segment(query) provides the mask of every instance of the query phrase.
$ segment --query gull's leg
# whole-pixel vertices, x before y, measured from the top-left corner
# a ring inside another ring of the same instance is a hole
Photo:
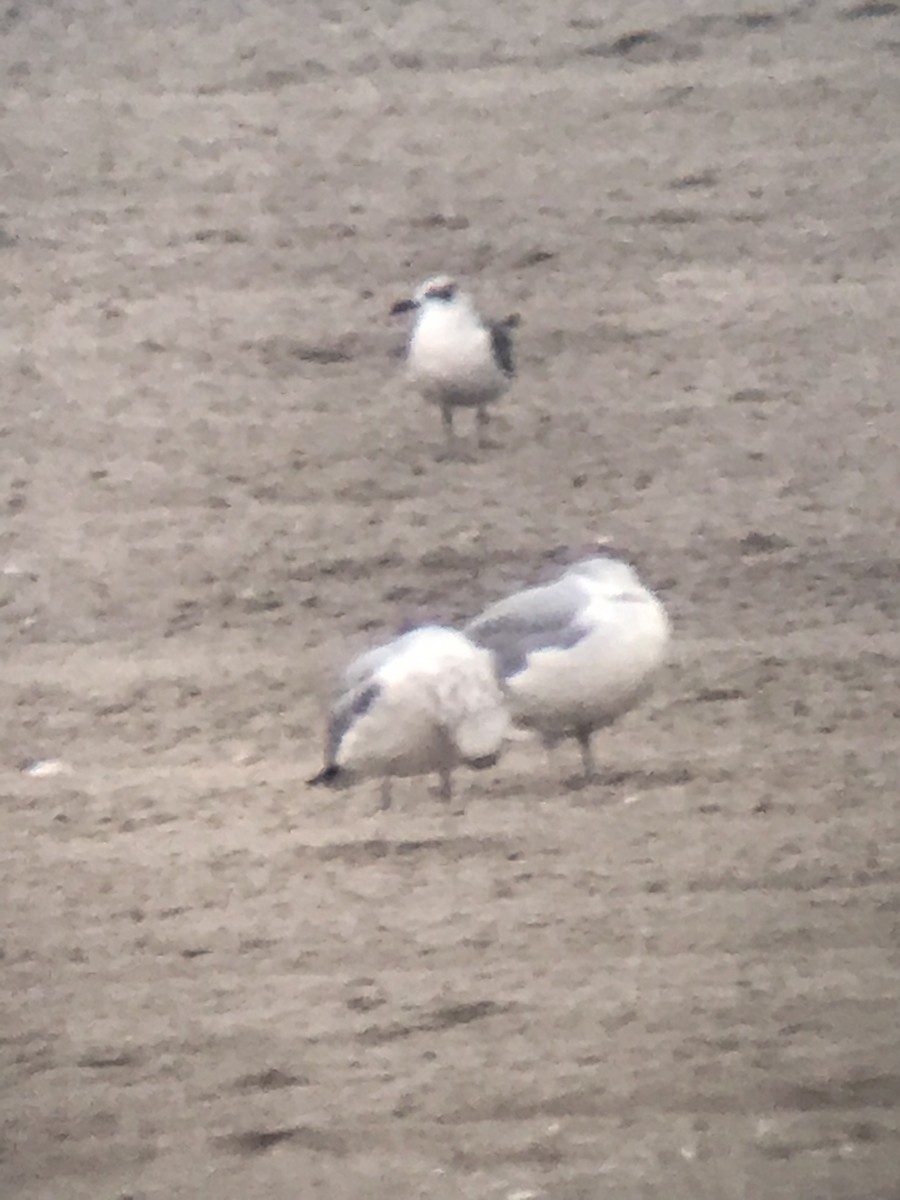
[[[441,405],[442,423],[444,433],[445,447],[449,453],[452,450],[455,444],[454,415],[453,406],[447,403]]]
[[[386,811],[391,807],[392,801],[392,795],[391,780],[390,776],[385,776],[381,783],[379,809],[381,811]]]
[[[487,432],[490,421],[490,415],[487,406],[483,404],[478,406],[476,415],[478,442],[479,447],[483,449],[488,447],[489,441]]]
[[[464,804],[460,803],[454,804],[452,780],[452,770],[448,767],[440,769],[440,781],[439,794],[446,807],[446,819],[448,823],[446,827],[448,834],[452,835],[457,828],[456,819],[464,814]]]
[[[490,414],[488,404],[483,404],[478,406],[476,414],[477,428],[477,439],[479,449],[494,449],[498,448],[498,443],[489,437],[488,430],[490,422]]]
[[[542,746],[545,752],[548,772],[552,774],[555,766],[556,757],[554,752],[559,743],[559,738],[554,735],[543,733],[540,738]]]
[[[457,439],[454,427],[454,405],[445,402],[441,404],[442,422],[444,433],[444,447],[438,452],[437,461],[460,460],[466,461],[468,454],[461,449]]]
[[[581,753],[584,779],[586,782],[594,778],[596,772],[591,743],[591,730],[581,729],[576,734]]]

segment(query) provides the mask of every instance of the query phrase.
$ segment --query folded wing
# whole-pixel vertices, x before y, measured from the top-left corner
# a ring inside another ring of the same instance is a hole
[[[474,641],[492,652],[499,678],[508,680],[526,668],[531,655],[541,651],[571,649],[591,633],[591,626],[585,619],[589,596],[577,579],[563,578],[553,584],[529,589],[511,596],[491,606],[465,628],[466,634]]]

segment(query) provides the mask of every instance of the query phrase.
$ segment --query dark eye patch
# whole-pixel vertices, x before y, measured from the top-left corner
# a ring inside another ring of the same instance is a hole
[[[453,282],[448,284],[430,289],[427,293],[428,299],[437,299],[448,302],[453,300],[457,292],[457,287]]]

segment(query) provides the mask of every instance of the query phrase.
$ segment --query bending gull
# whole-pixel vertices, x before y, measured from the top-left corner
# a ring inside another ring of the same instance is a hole
[[[482,319],[469,298],[450,277],[441,275],[428,280],[419,287],[413,297],[399,301],[391,310],[392,315],[415,309],[417,317],[410,339],[407,353],[408,371],[424,398],[441,408],[447,453],[452,454],[455,446],[454,413],[457,407],[474,407],[476,411],[479,448],[488,447],[489,406],[508,389],[515,372],[511,331],[519,322],[517,315],[495,322]]]
[[[390,779],[439,772],[442,796],[452,800],[452,769],[462,764],[478,769],[495,765],[511,730],[509,717],[494,673],[491,655],[454,629],[424,625],[361,655],[345,669],[331,712],[324,767],[308,784],[340,786],[362,777],[382,777],[381,809],[391,806]]]
[[[547,745],[572,736],[580,745],[585,778],[593,776],[595,768],[591,744],[592,735],[638,704],[650,692],[654,676],[663,663],[670,635],[669,621],[661,603],[641,582],[633,568],[610,552],[578,562],[553,583],[524,590],[496,603],[465,627],[465,632],[474,642],[492,651],[514,723],[541,733]]]

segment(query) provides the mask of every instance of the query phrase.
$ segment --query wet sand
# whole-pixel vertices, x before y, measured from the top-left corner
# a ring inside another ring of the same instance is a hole
[[[897,508],[900,281],[900,11],[893,4],[681,5],[422,5],[126,4],[89,2],[10,7],[3,20],[0,126],[3,398],[0,432],[2,988],[0,999],[0,1193],[9,1200],[374,1198],[896,1200],[900,1153]],[[654,700],[596,741],[602,780],[576,789],[577,752],[517,743],[496,770],[465,777],[466,814],[449,818],[426,780],[400,784],[394,810],[377,813],[377,784],[330,796],[303,785],[319,765],[324,701],[335,667],[407,613],[453,622],[540,574],[547,549],[603,533],[627,546],[670,609],[678,638]],[[497,410],[497,449],[439,463],[440,419],[406,387],[397,355],[405,329],[386,315],[393,299],[436,270],[457,273],[490,313],[520,312],[518,382]],[[55,774],[21,769],[43,759],[62,765]]]

